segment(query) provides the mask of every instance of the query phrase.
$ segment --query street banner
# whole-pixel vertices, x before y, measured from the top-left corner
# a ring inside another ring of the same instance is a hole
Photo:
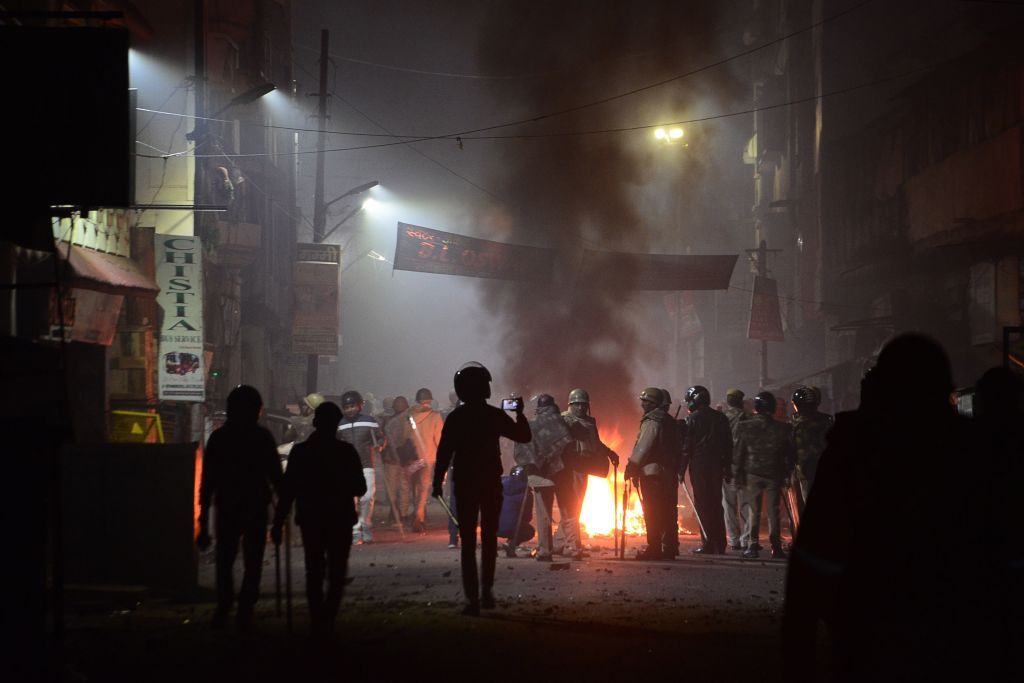
[[[769,341],[784,341],[784,335],[776,280],[761,276],[755,276],[754,289],[752,294],[750,318],[748,328],[748,338]]]
[[[297,253],[299,258],[294,265],[293,286],[292,353],[337,356],[339,336],[339,295],[338,288],[340,253],[339,245],[315,244],[300,244]]]
[[[429,273],[522,281],[546,281],[551,279],[555,260],[554,250],[527,246],[507,244],[483,239],[468,237],[447,232],[399,222],[394,263],[394,269]]]
[[[159,357],[157,362],[159,399],[188,402],[201,402],[205,400],[205,372],[203,366],[203,293],[202,248],[198,236],[155,235],[155,280],[160,289],[157,299],[161,313],[159,344]]]
[[[623,288],[634,290],[657,291],[723,290],[728,288],[738,255],[693,255],[647,254],[601,251],[588,249],[583,252],[581,273],[577,281],[583,283],[600,283],[612,278],[621,280]]]
[[[589,284],[606,283],[613,277],[622,289],[671,291],[727,289],[738,255],[716,255],[706,256],[610,252],[587,249],[568,257],[553,249],[508,244],[460,235],[399,222],[394,264],[396,270],[520,281],[551,281],[559,258],[567,261],[566,267],[576,268],[578,273],[574,279],[582,288]]]

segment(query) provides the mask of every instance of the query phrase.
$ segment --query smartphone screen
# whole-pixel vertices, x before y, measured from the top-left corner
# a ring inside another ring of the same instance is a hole
[[[510,411],[516,410],[517,406],[517,399],[511,398],[513,399],[507,398],[502,400],[502,406],[503,410]]]

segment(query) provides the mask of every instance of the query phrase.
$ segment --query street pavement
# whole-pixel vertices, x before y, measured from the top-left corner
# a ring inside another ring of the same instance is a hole
[[[281,616],[277,614],[273,549],[268,545],[254,635],[211,630],[213,571],[212,552],[201,556],[200,583],[207,590],[187,602],[142,594],[69,605],[66,644],[53,654],[51,668],[65,681],[136,680],[141,681],[264,680],[392,680],[529,680],[539,675],[571,680],[625,680],[650,674],[696,681],[779,680],[778,639],[785,572],[784,561],[740,559],[737,554],[707,558],[691,555],[697,537],[682,536],[682,557],[674,561],[648,562],[615,559],[610,538],[589,539],[589,556],[581,561],[538,562],[523,551],[514,560],[499,552],[496,585],[497,608],[476,618],[460,615],[463,603],[458,550],[449,549],[443,514],[433,504],[426,535],[376,527],[374,543],[353,546],[346,592],[335,638],[326,644],[310,639],[304,596],[301,546],[292,549],[292,629],[289,633],[284,595]],[[629,537],[627,557],[641,547],[641,538]]]

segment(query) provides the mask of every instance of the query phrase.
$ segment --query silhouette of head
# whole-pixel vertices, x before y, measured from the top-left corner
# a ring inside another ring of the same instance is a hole
[[[820,403],[820,398],[815,388],[807,386],[802,386],[793,392],[791,401],[795,409],[798,413],[812,413],[816,411]]]
[[[920,333],[910,333],[898,336],[884,346],[873,369],[865,378],[867,397],[862,390],[862,406],[867,398],[869,404],[885,410],[910,410],[914,412],[951,411],[950,396],[953,389],[952,371],[947,354],[938,342]],[[909,395],[913,397],[909,404],[903,398]]]
[[[236,422],[254,422],[258,420],[262,405],[262,399],[259,393],[254,387],[247,385],[238,385],[229,394],[227,398],[227,419]]]
[[[454,378],[455,391],[459,399],[466,403],[484,401],[491,396],[490,385],[492,379],[491,374],[482,364],[475,362],[469,362],[456,372]]]
[[[426,402],[429,403],[433,401],[433,396],[431,391],[427,388],[421,388],[416,392],[415,399],[417,403],[422,403]]]
[[[705,387],[700,385],[695,385],[688,389],[685,397],[685,401],[689,411],[693,412],[702,407],[709,406],[711,399],[709,390]]]
[[[740,389],[729,389],[726,394],[726,404],[732,407],[742,409],[745,395]]]
[[[342,411],[334,402],[322,402],[316,409],[314,413],[313,422],[314,429],[331,433],[335,432],[342,418]]]
[[[994,367],[985,372],[976,384],[976,408],[979,415],[987,418],[1008,419],[1017,415],[1020,410],[1022,384],[1020,376],[1003,367]]]
[[[773,393],[766,391],[762,391],[754,396],[754,412],[759,415],[765,415],[771,417],[775,412],[777,403]]]
[[[392,408],[395,414],[398,414],[403,412],[409,408],[409,403],[407,398],[403,396],[396,396],[393,401]]]

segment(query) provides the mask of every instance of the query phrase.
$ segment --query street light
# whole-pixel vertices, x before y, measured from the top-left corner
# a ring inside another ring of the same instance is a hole
[[[336,230],[353,217],[362,211],[374,212],[381,204],[373,198],[368,196],[361,204],[350,211],[317,241],[323,242]],[[361,193],[379,185],[379,181],[373,181],[352,189],[325,205],[325,207],[339,199]]]
[[[678,126],[667,129],[660,127],[654,131],[654,137],[657,139],[670,144],[680,141],[684,136],[684,129]]]

